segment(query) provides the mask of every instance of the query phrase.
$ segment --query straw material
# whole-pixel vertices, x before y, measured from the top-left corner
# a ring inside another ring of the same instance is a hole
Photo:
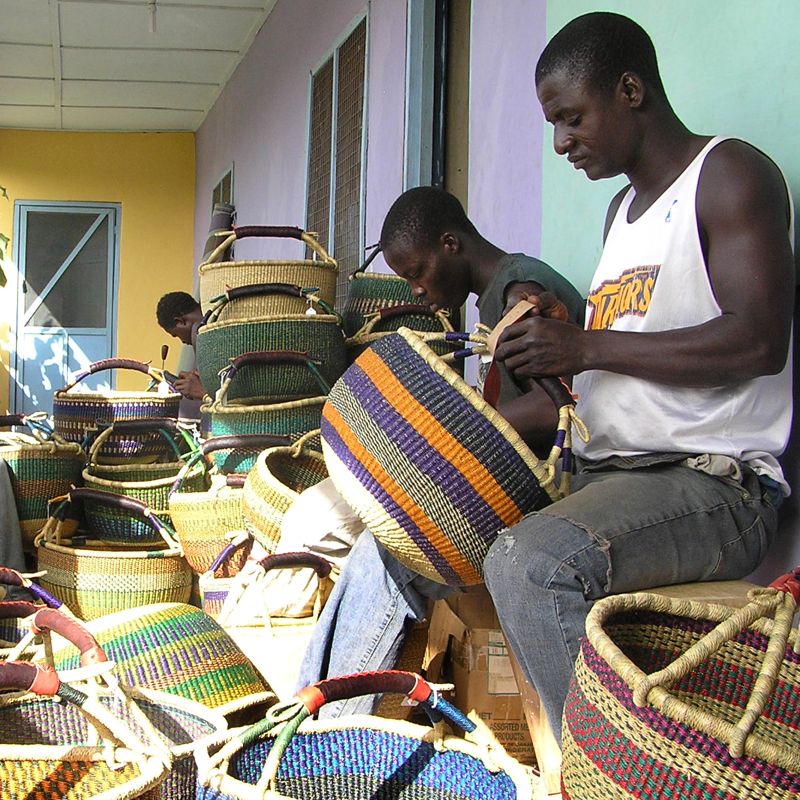
[[[165,603],[122,611],[90,621],[87,626],[110,659],[116,662],[118,675],[128,684],[158,690],[189,699],[224,712],[226,706],[234,706],[250,695],[266,691],[268,686],[231,638],[209,615],[190,605],[175,603]],[[58,671],[77,668],[78,657],[74,650],[65,640],[58,638],[53,643],[53,662]]]
[[[795,798],[800,791],[800,734],[796,722],[796,698],[800,684],[800,658],[796,631],[790,629],[795,603],[789,595],[774,589],[751,590],[751,602],[742,610],[642,593],[614,596],[598,601],[590,613],[574,679],[565,707],[562,774],[564,797],[576,800],[736,798],[767,800]]]
[[[410,286],[407,281],[395,275],[357,271],[349,277],[348,291],[343,313],[343,326],[348,337],[352,337],[365,325],[369,317],[383,309],[401,305],[414,304],[424,305],[423,301],[412,294]]]
[[[498,532],[562,495],[554,484],[555,462],[561,453],[560,444],[546,462],[539,460],[506,421],[469,386],[413,332],[403,328],[365,351],[332,389],[323,411],[322,430],[324,456],[333,483],[377,539],[406,566],[436,581],[456,586],[482,583],[482,560]],[[568,434],[569,420],[563,415],[559,422],[564,436]]]
[[[318,483],[328,477],[325,461],[320,453],[298,441],[294,446],[273,448],[263,451],[258,457],[245,482],[242,497],[243,512],[247,528],[268,553],[274,552],[280,537],[281,522],[286,511],[303,490]]]

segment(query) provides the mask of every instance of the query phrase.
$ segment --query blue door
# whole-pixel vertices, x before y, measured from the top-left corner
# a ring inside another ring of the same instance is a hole
[[[78,372],[93,362],[113,355],[115,342],[118,257],[118,234],[120,210],[118,204],[19,202],[15,206],[14,237],[14,260],[17,266],[17,307],[12,341],[15,345],[11,366],[10,404],[16,413],[52,412],[52,394],[70,383]],[[91,389],[110,388],[114,372],[104,372],[86,379],[81,385]]]

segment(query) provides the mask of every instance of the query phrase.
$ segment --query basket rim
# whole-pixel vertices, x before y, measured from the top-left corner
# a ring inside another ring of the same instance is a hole
[[[315,314],[307,317],[304,313],[293,313],[291,314],[282,314],[266,315],[245,319],[240,318],[209,322],[201,326],[198,331],[198,338],[205,332],[229,327],[245,325],[249,326],[254,324],[263,323],[301,322],[305,325],[309,323],[316,323],[333,324],[337,327],[341,327],[339,319],[335,314]]]
[[[143,467],[142,471],[160,465],[158,461],[148,464],[100,464],[93,462],[85,467],[81,473],[84,480],[90,479],[92,482],[107,486],[129,489],[139,489],[160,488],[164,486],[171,486],[175,481],[176,476],[183,464],[179,462],[173,462],[163,463],[163,466],[178,465],[173,475],[167,477],[145,481],[122,481],[105,478],[92,474],[92,468],[99,468],[119,472],[135,470]],[[197,462],[187,471],[186,478],[195,477],[205,471],[202,462]]]
[[[275,403],[237,404],[237,397],[229,402],[214,400],[210,403],[202,403],[200,411],[208,413],[239,413],[251,411],[279,411],[305,407],[315,405],[324,405],[327,399],[326,395],[319,395]],[[261,400],[267,398],[247,398]]]
[[[223,268],[239,268],[249,266],[296,267],[303,266],[314,267],[339,273],[338,263],[333,258],[329,261],[306,259],[271,260],[267,259],[253,259],[251,260],[239,260],[204,263],[198,266],[198,273],[201,275],[207,272]]]

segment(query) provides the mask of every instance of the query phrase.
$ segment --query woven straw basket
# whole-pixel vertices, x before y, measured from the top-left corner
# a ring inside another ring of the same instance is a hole
[[[191,593],[192,573],[171,530],[142,503],[134,499],[96,490],[76,489],[57,507],[36,540],[38,568],[47,572],[39,581],[44,589],[59,598],[79,617],[86,620],[129,608],[161,602],[188,602]],[[166,546],[149,545],[125,547],[119,544],[113,547],[92,539],[71,540],[66,537],[78,527],[69,515],[74,503],[83,503],[86,499],[111,504],[148,521],[164,539]]]
[[[790,593],[800,590],[797,576],[786,576],[791,586],[750,590],[751,603],[739,609],[642,593],[612,596],[598,601],[590,612],[575,674],[564,710],[562,779],[564,796],[574,800],[752,798],[767,800],[796,798],[800,790],[800,731],[797,724],[797,695],[800,688],[800,657],[796,630],[790,630],[796,603]]]
[[[27,426],[31,433],[0,433],[0,457],[6,464],[16,505],[24,551],[34,552],[33,544],[35,537],[44,525],[48,516],[48,501],[69,491],[71,486],[80,484],[82,470],[87,456],[79,444],[66,442],[57,434],[42,431],[33,421],[30,425],[23,415],[0,416],[0,427],[13,426]]]
[[[199,747],[196,754],[202,788],[198,788],[198,800],[253,800],[258,797],[278,797],[323,800],[389,800],[402,797],[417,800],[531,800],[531,784],[522,766],[507,754],[477,716],[467,717],[442,698],[434,688],[417,675],[400,672],[367,673],[324,681],[303,690],[290,701],[273,706],[262,721],[247,729],[232,730],[228,742],[211,757],[207,747]],[[407,695],[432,717],[465,732],[464,738],[447,734],[443,726],[431,727],[367,716],[344,717],[337,720],[314,721],[308,718],[327,702],[354,696],[383,692],[400,692]]]
[[[259,455],[245,482],[242,496],[243,510],[247,529],[264,547],[268,553],[273,553],[279,540],[282,520],[286,511],[304,489],[316,484],[328,477],[326,466],[322,454],[308,446],[309,440],[317,436],[318,431],[312,431],[292,445],[267,449]]]
[[[55,432],[69,442],[81,444],[89,433],[97,429],[99,421],[108,422],[159,417],[177,418],[181,396],[170,387],[161,371],[135,360],[113,358],[96,362],[78,374],[68,386],[55,392],[53,398],[53,419]],[[104,463],[114,463],[134,459],[143,461],[154,460],[168,452],[166,444],[158,432],[154,431],[145,438],[128,439],[117,435],[107,441],[98,458]],[[134,392],[113,390],[88,392],[75,391],[79,383],[91,375],[114,369],[126,369],[146,373],[157,386],[157,391]]]
[[[316,295],[331,306],[335,305],[338,268],[335,260],[330,257],[314,235],[299,228],[288,226],[237,226],[229,235],[223,238],[218,246],[198,268],[201,306],[205,312],[212,307],[212,299],[236,287],[255,284],[276,283],[295,285],[315,290]],[[234,242],[247,237],[282,238],[292,238],[302,241],[314,254],[314,259],[292,260],[262,260],[218,261]],[[263,311],[263,302],[256,297],[242,300],[237,309],[238,314],[257,316]]]
[[[398,332],[380,340],[361,355],[332,389],[323,411],[322,430],[324,459],[336,488],[379,541],[404,564],[435,581],[457,586],[482,583],[482,561],[497,532],[517,522],[522,516],[562,496],[562,489],[555,485],[555,461],[569,453],[573,400],[567,392],[557,402],[560,408],[558,437],[547,461],[539,461],[509,424],[415,333],[402,327]],[[445,334],[446,341],[470,337],[458,334]]]

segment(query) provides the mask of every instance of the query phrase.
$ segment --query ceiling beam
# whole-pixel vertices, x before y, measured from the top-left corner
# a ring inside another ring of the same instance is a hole
[[[52,51],[54,84],[54,100],[55,124],[58,130],[63,129],[62,114],[62,74],[60,21],[59,0],[49,0],[50,22]]]

